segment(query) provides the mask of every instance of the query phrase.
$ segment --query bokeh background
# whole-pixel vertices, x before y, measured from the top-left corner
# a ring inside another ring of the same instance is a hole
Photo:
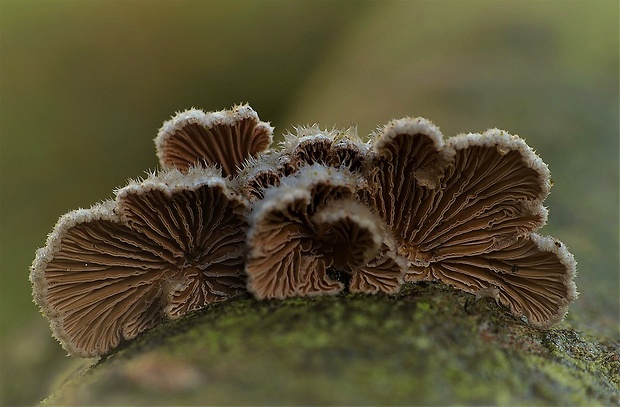
[[[50,1],[2,0],[0,4],[0,135],[1,173],[0,238],[0,405],[34,404],[84,362],[65,356],[32,301],[28,273],[36,248],[42,246],[60,214],[111,197],[113,189],[157,166],[152,139],[160,125],[176,111],[194,107],[215,111],[246,101],[281,134],[296,125],[318,123],[325,128],[357,126],[359,134],[367,134],[394,117],[423,116],[433,120],[447,136],[498,127],[525,137],[549,165],[555,185],[546,203],[550,209],[549,223],[542,231],[564,240],[579,262],[578,286],[581,296],[571,309],[567,323],[589,333],[619,338],[619,232],[618,228],[619,138],[619,4],[615,1],[212,1]]]

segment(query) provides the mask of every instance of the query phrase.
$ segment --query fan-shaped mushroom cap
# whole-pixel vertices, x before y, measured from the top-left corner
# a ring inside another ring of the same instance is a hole
[[[457,288],[480,295],[490,296],[509,308],[514,314],[523,318],[532,325],[542,328],[547,328],[562,320],[567,312],[569,304],[577,298],[577,291],[573,281],[576,271],[576,263],[572,255],[560,241],[534,233],[529,236],[520,237],[509,246],[499,250],[477,255],[465,255],[459,258],[451,258],[422,267],[412,265],[406,277],[407,281],[415,281],[436,279],[443,281]]]
[[[317,236],[322,240],[329,243],[334,253],[333,268],[340,270],[354,270],[362,267],[377,256],[383,244],[383,238],[382,223],[380,219],[372,214],[368,208],[360,203],[350,199],[331,201],[325,204],[312,218]]]
[[[165,122],[161,128],[155,140],[157,155],[163,168],[171,168],[175,167],[185,172],[191,167],[198,164],[203,166],[216,165],[222,168],[224,176],[236,175],[238,168],[246,158],[255,156],[267,150],[272,141],[273,128],[267,123],[260,121],[256,112],[247,105],[238,105],[232,109],[206,113],[201,110],[193,109],[178,113],[170,120]]]
[[[436,278],[470,292],[478,292],[484,284],[458,284],[459,279],[469,282],[471,269],[465,261],[478,256],[485,258],[493,252],[499,256],[546,223],[547,212],[542,204],[549,192],[550,178],[547,166],[521,138],[496,129],[480,134],[457,135],[444,143],[438,129],[425,119],[402,119],[391,123],[378,135],[373,148],[374,157],[370,165],[372,182],[376,192],[368,199],[392,229],[399,246],[399,253],[409,259],[410,269],[407,279]],[[525,289],[514,287],[511,291],[498,286],[508,296],[515,296],[514,292],[523,291],[523,300],[499,300],[519,315],[525,314],[533,325],[546,326],[563,318],[566,309],[565,305],[575,297],[570,295],[574,265],[565,255],[562,260],[553,252],[538,266],[538,272],[546,274],[545,268],[555,259],[555,271],[549,270],[548,282],[540,287],[541,295],[547,295],[546,311],[535,309],[541,305],[526,296]],[[538,256],[538,251],[531,249],[519,261],[529,261],[527,256]],[[445,268],[449,263],[452,274],[431,271]],[[566,293],[560,302],[559,292]]]
[[[350,274],[349,288],[350,292],[357,292],[375,294],[379,292],[393,294],[400,290],[407,267],[407,261],[393,250],[395,246],[392,237],[386,229],[384,222],[365,205],[357,201],[346,199],[330,202],[315,214],[312,220],[316,226],[317,237],[329,251],[329,256],[333,259],[332,266],[335,270]]]
[[[342,131],[324,131],[315,126],[296,128],[296,134],[285,134],[280,151],[270,151],[248,159],[244,163],[236,178],[233,182],[236,188],[251,201],[262,199],[266,188],[279,185],[280,178],[295,174],[301,168],[315,163],[335,168],[343,168],[353,172],[359,172],[363,166],[369,149],[369,145],[361,141],[353,129]]]
[[[379,160],[390,167],[390,171],[381,171],[379,176],[386,177],[392,176],[396,178],[384,180],[385,183],[398,185],[413,177],[418,184],[433,188],[437,186],[437,180],[442,164],[451,158],[453,151],[444,148],[443,136],[438,127],[428,120],[423,118],[403,118],[405,119],[394,120],[387,124],[383,129],[372,136],[374,142],[372,151]],[[389,212],[394,212],[389,208],[385,208]]]
[[[264,200],[258,201],[250,217],[250,229],[248,235],[249,252],[246,267],[248,278],[248,289],[258,298],[282,298],[297,295],[335,294],[344,288],[342,283],[331,278],[328,274],[329,269],[341,270],[353,275],[352,280],[356,290],[376,292],[380,290],[393,292],[396,284],[399,288],[405,270],[394,262],[395,272],[381,257],[376,266],[367,264],[383,253],[384,232],[383,222],[367,208],[355,200],[359,180],[348,171],[315,164],[301,168],[296,175],[282,178],[280,186],[266,189]],[[382,268],[386,272],[381,275]],[[364,279],[364,273],[369,275]]]
[[[280,178],[284,177],[282,169],[290,159],[279,152],[268,151],[256,157],[252,157],[246,160],[238,174],[231,181],[233,188],[252,202],[264,198],[264,192],[268,187],[280,185]]]
[[[282,153],[290,158],[283,168],[283,173],[288,176],[303,166],[317,163],[336,168],[344,168],[354,172],[359,171],[362,167],[369,149],[369,145],[362,142],[354,129],[325,131],[316,126],[296,128],[296,134],[286,134],[282,143]]]
[[[266,189],[264,198],[255,205],[249,221],[248,244],[249,251],[246,266],[246,272],[248,276],[248,289],[258,298],[284,298],[297,295],[333,294],[342,290],[343,286],[340,282],[332,280],[326,273],[332,262],[322,254],[315,240],[314,226],[311,220],[317,208],[323,206],[332,199],[352,198],[355,190],[353,177],[347,173],[317,165],[313,165],[302,169],[298,175],[283,178],[279,187]]]
[[[243,272],[246,224],[243,215],[246,209],[245,201],[230,192],[226,182],[212,170],[190,169],[186,175],[174,170],[151,176],[141,182],[133,182],[118,191],[116,201],[107,201],[87,209],[80,209],[62,216],[48,239],[46,246],[38,250],[31,271],[34,299],[50,320],[53,334],[71,354],[84,357],[107,354],[123,340],[129,340],[167,318],[177,318],[186,313],[244,292],[245,278]]]

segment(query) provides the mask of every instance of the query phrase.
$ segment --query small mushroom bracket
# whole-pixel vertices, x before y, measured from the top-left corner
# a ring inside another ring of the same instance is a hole
[[[184,172],[194,165],[210,166],[217,166],[221,168],[224,176],[231,176],[236,175],[243,161],[266,151],[272,142],[273,128],[269,123],[260,121],[256,112],[247,105],[236,105],[233,109],[207,113],[198,109],[190,109],[179,113],[164,123],[155,139],[156,151],[162,168],[177,168]]]
[[[107,354],[123,341],[132,339],[166,319],[175,319],[187,313],[245,292],[245,277],[243,267],[245,261],[246,201],[231,192],[226,179],[216,175],[219,170],[192,168],[186,175],[175,169],[152,175],[142,181],[134,181],[116,192],[116,199],[103,202],[90,208],[73,211],[61,217],[44,247],[38,250],[31,269],[34,299],[49,319],[53,333],[69,353],[83,358]]]
[[[518,316],[524,315],[533,326],[547,327],[564,318],[568,305],[577,295],[574,284],[575,261],[562,244],[560,248],[534,233],[546,223],[547,211],[543,204],[551,185],[548,167],[521,138],[496,129],[480,134],[463,134],[444,141],[439,129],[427,120],[406,118],[389,123],[375,138],[368,175],[373,193],[367,200],[391,227],[399,247],[397,252],[408,259],[409,269],[405,278],[409,281],[439,280],[471,293],[490,292],[497,293],[496,299]]]

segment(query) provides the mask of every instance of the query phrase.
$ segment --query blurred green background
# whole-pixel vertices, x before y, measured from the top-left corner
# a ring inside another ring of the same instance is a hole
[[[356,126],[363,135],[392,119],[409,115],[427,117],[439,125],[446,136],[498,127],[525,137],[549,165],[555,184],[546,203],[550,209],[549,224],[541,231],[565,241],[579,262],[578,288],[582,296],[571,308],[568,322],[579,329],[619,339],[619,242],[619,102],[619,6],[617,1],[402,1],[396,2],[308,1],[0,1],[0,131],[1,184],[0,225],[0,405],[32,404],[41,399],[66,371],[80,366],[80,362],[66,356],[50,335],[48,324],[31,301],[28,265],[61,214],[112,196],[112,190],[157,165],[152,140],[162,122],[176,111],[194,107],[215,111],[246,101],[281,134],[297,124],[318,123],[327,128]]]

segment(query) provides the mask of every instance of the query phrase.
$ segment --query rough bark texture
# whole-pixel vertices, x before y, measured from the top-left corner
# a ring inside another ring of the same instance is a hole
[[[488,298],[480,299],[438,284],[420,284],[408,287],[396,297],[382,296],[344,295],[274,301],[260,301],[244,298],[216,305],[177,321],[163,325],[135,340],[119,351],[70,379],[45,401],[42,405],[122,405],[305,404],[408,404],[458,404],[614,405],[620,401],[620,355],[617,341],[596,339],[564,327],[543,331],[528,326],[511,316]]]

